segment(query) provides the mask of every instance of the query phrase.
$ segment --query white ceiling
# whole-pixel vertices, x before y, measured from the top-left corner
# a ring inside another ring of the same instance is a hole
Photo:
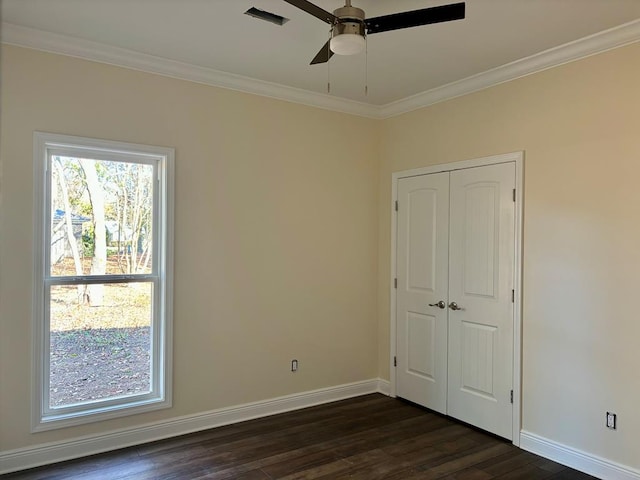
[[[388,105],[510,64],[559,46],[615,28],[626,33],[609,47],[640,40],[640,0],[466,0],[466,16],[463,20],[371,35],[368,39],[368,58],[363,54],[350,57],[334,56],[328,64],[310,66],[309,62],[328,38],[328,25],[281,0],[2,0],[3,41],[55,51],[57,45],[65,45],[61,52],[75,54],[71,44],[90,46],[83,51],[117,47],[120,57],[128,51],[184,63],[179,68],[198,67],[200,72],[228,73],[294,89],[295,96],[326,94],[328,78],[331,83],[331,97],[335,100],[353,101],[375,107]],[[353,0],[369,17],[451,3],[445,0]],[[242,14],[251,6],[287,17],[291,20],[281,27]],[[342,5],[342,0],[315,0],[316,4],[330,11]],[[368,75],[368,96],[363,92]],[[235,78],[247,84],[247,78]],[[583,52],[594,53],[597,48]]]

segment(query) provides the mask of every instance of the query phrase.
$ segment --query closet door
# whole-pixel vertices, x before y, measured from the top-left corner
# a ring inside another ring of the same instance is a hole
[[[396,387],[398,396],[446,414],[447,396],[447,310],[449,211],[449,172],[399,179],[398,184],[397,247],[397,281],[396,312],[397,352]]]
[[[512,411],[511,396],[513,373],[513,334],[514,306],[512,298],[515,252],[515,204],[512,196],[515,183],[515,164],[509,163],[467,169],[451,172],[450,187],[449,299],[448,380],[447,410],[449,415],[506,438],[512,438]]]

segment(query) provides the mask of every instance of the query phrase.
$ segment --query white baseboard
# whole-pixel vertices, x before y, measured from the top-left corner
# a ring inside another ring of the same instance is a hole
[[[386,380],[382,379],[378,379],[378,383],[377,392],[387,396],[391,396],[390,382]]]
[[[212,428],[331,402],[377,392],[383,393],[388,387],[388,382],[377,379],[363,381],[284,396],[262,401],[214,410],[198,414],[179,417],[169,420],[82,437],[60,442],[56,442],[0,452],[0,474],[11,472],[136,445]]]
[[[611,461],[567,446],[526,431],[521,431],[520,436],[520,448],[544,457],[567,466],[602,479],[611,480],[640,480],[640,471],[627,466],[621,465]]]

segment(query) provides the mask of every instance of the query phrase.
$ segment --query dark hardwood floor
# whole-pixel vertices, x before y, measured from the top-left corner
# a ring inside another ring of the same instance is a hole
[[[6,475],[2,479],[81,479],[85,480],[124,479],[132,480],[153,479],[224,479],[247,480],[282,479],[387,479],[392,480],[437,479],[477,480],[494,479],[533,479],[572,480],[594,478],[519,449],[505,441],[408,403],[376,394],[246,422],[85,458]]]

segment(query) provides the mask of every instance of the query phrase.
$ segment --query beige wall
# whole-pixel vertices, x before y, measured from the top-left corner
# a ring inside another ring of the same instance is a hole
[[[377,377],[377,210],[378,122],[356,117],[76,59],[7,46],[2,51],[2,115],[1,119],[2,203],[0,230],[0,414],[0,451],[63,439],[304,391]],[[133,417],[32,435],[29,431],[31,340],[33,152],[33,130],[176,147],[174,408]],[[299,373],[288,372],[291,358],[300,359]],[[352,137],[371,140],[354,149]]]
[[[390,179],[393,171],[520,150],[525,150],[523,366],[523,429],[553,440],[638,469],[640,414],[637,409],[640,324],[632,304],[640,281],[640,89],[640,44],[635,44],[437,105],[380,122],[70,58],[13,47],[3,48],[2,71],[0,258],[0,450],[48,442],[348,382],[389,375]],[[32,130],[171,146],[176,148],[175,406],[171,410],[52,432],[29,435],[31,274]],[[619,429],[614,432],[603,428],[605,410],[618,412]],[[301,371],[295,375],[287,372],[290,358],[301,360]],[[352,148],[353,135],[365,140],[359,149]]]
[[[640,320],[634,304],[640,280],[640,44],[635,44],[385,121],[380,173],[379,260],[379,372],[388,379],[391,173],[411,168],[521,150],[525,150],[523,321],[523,429],[553,440],[632,467],[640,468],[640,411],[637,406],[640,398]],[[618,413],[619,428],[616,432],[604,428],[606,410]]]

